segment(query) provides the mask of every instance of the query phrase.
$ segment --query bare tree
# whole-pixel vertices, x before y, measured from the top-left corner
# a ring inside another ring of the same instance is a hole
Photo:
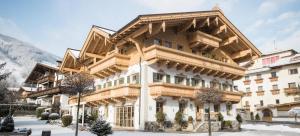
[[[65,78],[62,83],[62,84],[64,87],[66,92],[70,94],[78,94],[77,109],[76,125],[76,129],[75,136],[78,136],[78,122],[79,110],[81,94],[88,91],[93,89],[94,87],[94,78],[87,73],[75,73],[77,74],[70,75]]]
[[[5,80],[10,74],[10,72],[3,72],[4,70],[4,66],[5,68],[6,63],[1,63],[0,66],[0,81]]]
[[[209,129],[208,127],[209,136],[211,136],[211,127],[210,110],[210,105],[212,104],[219,104],[221,101],[221,96],[222,98],[220,91],[217,90],[213,88],[205,88],[207,89],[202,89],[199,91],[198,92],[196,99],[196,104],[207,104],[209,105],[208,108],[208,121],[209,125],[208,123]]]

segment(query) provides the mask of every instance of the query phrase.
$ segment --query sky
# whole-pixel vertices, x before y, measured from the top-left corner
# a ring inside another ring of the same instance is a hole
[[[300,52],[300,0],[111,0],[107,1],[101,0],[1,0],[0,5],[0,33],[6,35],[31,43],[35,46],[63,58],[66,49],[71,48],[80,49],[83,44],[93,24],[115,30],[119,29],[140,14],[160,13],[171,12],[196,11],[211,10],[216,4],[222,9],[225,15],[253,44],[264,53],[268,53],[277,50],[294,49]]]

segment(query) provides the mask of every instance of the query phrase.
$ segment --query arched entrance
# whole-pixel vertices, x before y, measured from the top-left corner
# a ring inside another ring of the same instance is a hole
[[[268,108],[262,110],[263,115],[262,120],[267,122],[271,122],[272,120],[272,115],[273,117],[272,111]]]

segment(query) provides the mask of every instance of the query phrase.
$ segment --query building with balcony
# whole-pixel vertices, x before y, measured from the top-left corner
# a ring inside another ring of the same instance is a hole
[[[22,87],[19,90],[26,103],[33,103],[39,105],[39,106],[51,109],[52,104],[59,104],[60,108],[60,112],[64,111],[68,111],[67,107],[69,95],[65,94],[64,93],[61,86],[61,80],[63,79],[63,75],[59,73],[59,72],[58,68],[46,64],[38,63],[37,63],[29,75],[24,82]]]
[[[262,117],[269,115],[275,117],[289,116],[287,112],[289,110],[293,107],[300,106],[300,90],[299,86],[300,82],[300,75],[298,72],[300,65],[300,54],[293,50],[286,50],[284,51],[278,51],[273,53],[262,55],[262,57],[244,65],[247,69],[245,77],[241,78],[241,79],[234,82],[235,86],[240,90],[244,90],[244,95],[239,105],[239,108],[244,109],[244,112],[254,112],[254,116],[257,112]]]
[[[119,30],[115,31],[96,26],[92,27],[82,48],[79,50],[68,49],[64,57],[60,66],[61,73],[67,74],[71,74],[79,72],[87,72],[94,76],[96,91],[83,94],[80,105],[80,115],[94,111],[97,112],[115,128],[138,129],[143,130],[148,122],[156,122],[155,114],[159,111],[166,113],[167,121],[174,122],[175,115],[178,111],[183,113],[185,120],[190,116],[198,122],[204,122],[206,113],[204,109],[210,106],[213,111],[209,114],[216,115],[221,112],[226,120],[235,120],[236,114],[236,108],[243,94],[233,88],[233,81],[244,77],[246,68],[239,66],[240,63],[250,61],[256,58],[260,57],[261,53],[224,15],[220,10],[213,10],[209,11],[189,12],[158,14],[140,15]],[[222,95],[221,103],[216,105],[200,104],[196,104],[197,95],[207,88],[216,88]],[[77,106],[77,96],[71,96],[69,99],[70,113],[75,117]]]

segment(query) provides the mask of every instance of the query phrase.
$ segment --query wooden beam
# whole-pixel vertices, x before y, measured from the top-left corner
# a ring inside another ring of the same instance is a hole
[[[152,28],[152,23],[149,23],[148,26],[148,31],[150,35],[152,34],[152,30],[153,26]]]
[[[216,17],[213,22],[217,27],[219,25],[219,21],[218,17]]]
[[[219,27],[211,33],[214,35],[217,35],[223,32],[227,33],[227,26],[225,24]]]
[[[232,54],[231,57],[233,60],[238,59],[244,57],[248,55],[251,55],[252,51],[251,49],[247,49],[249,50],[245,50]]]
[[[81,71],[79,70],[78,70],[70,68],[63,68],[64,71],[67,71],[79,73]]]
[[[175,66],[177,63],[173,62],[170,62],[167,66],[168,70],[169,69]]]
[[[192,26],[195,28],[196,28],[196,18],[194,18],[194,19],[188,22],[181,26],[177,29],[177,33],[179,33],[183,32],[187,30]]]
[[[209,26],[210,25],[209,18],[208,16],[199,26],[200,28],[205,26],[205,25]]]
[[[133,33],[119,41],[119,42],[114,45],[119,46],[120,46],[126,43],[132,39],[137,37],[143,34],[148,31],[149,33],[149,24],[147,24],[143,26],[137,30],[133,32]]]
[[[229,45],[233,43],[238,43],[238,36],[235,35],[235,36],[230,37],[222,42],[220,45],[220,46],[224,46]]]
[[[157,34],[162,30],[162,32],[165,32],[166,28],[166,24],[165,21],[162,22],[153,26],[151,35],[150,33],[147,33],[146,37],[149,38]]]
[[[128,39],[128,40],[133,43],[136,47],[138,51],[138,52],[143,60],[144,60],[144,54],[142,50],[142,48],[139,42],[131,38]]]

